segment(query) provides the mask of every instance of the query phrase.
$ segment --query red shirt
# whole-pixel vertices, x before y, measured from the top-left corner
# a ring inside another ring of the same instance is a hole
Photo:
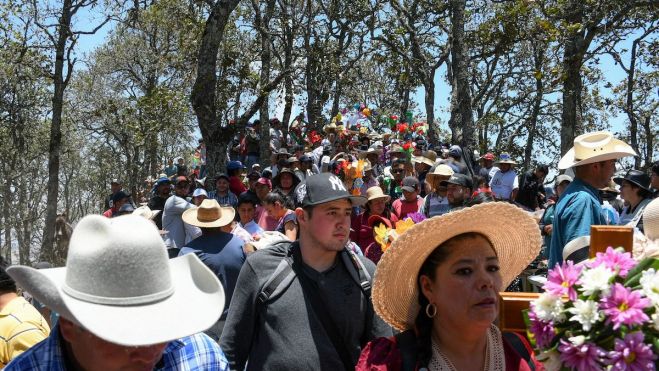
[[[403,220],[408,214],[412,213],[416,213],[420,209],[424,202],[424,199],[418,196],[416,202],[408,202],[401,198],[398,199],[393,202],[392,206],[394,213],[398,218],[399,220]]]
[[[244,192],[247,191],[247,188],[237,176],[232,176],[230,177],[229,178],[229,187],[231,192],[238,196]]]

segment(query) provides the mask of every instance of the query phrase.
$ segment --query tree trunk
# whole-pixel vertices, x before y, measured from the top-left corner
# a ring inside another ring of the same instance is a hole
[[[12,234],[11,232],[13,224],[11,220],[11,209],[12,211],[11,202],[12,197],[11,186],[11,182],[9,178],[5,178],[6,183],[4,187],[3,204],[4,233],[4,238],[3,255],[10,265],[12,261],[12,253],[11,249],[12,243]]]
[[[255,17],[261,38],[261,60],[260,83],[260,88],[263,89],[263,85],[267,84],[270,80],[271,64],[271,50],[270,21],[274,12],[275,0],[268,0],[266,4],[266,9],[265,14],[261,17],[260,10],[260,6],[259,2],[254,1]],[[259,115],[262,129],[262,140],[260,144],[260,156],[261,160],[268,158],[270,153],[269,122],[270,117],[269,112],[269,93],[264,100],[259,110]],[[263,136],[264,130],[269,135]]]
[[[57,42],[55,46],[55,51],[56,57],[54,75],[54,91],[52,101],[52,120],[50,130],[46,210],[44,225],[43,237],[41,249],[41,255],[43,259],[48,260],[52,255],[54,247],[54,225],[57,214],[58,201],[60,161],[62,137],[61,127],[62,121],[62,114],[64,91],[68,82],[64,75],[64,62],[67,42],[71,36],[70,26],[71,22],[71,12],[72,0],[64,0],[57,35]],[[68,77],[73,71],[67,71]]]
[[[452,143],[461,145],[465,151],[469,151],[473,149],[476,143],[475,132],[472,110],[471,94],[469,86],[469,80],[468,59],[465,41],[465,14],[466,0],[451,0],[451,47],[452,91],[450,127],[452,131]]]
[[[217,0],[212,7],[204,28],[198,54],[197,74],[191,95],[191,103],[196,115],[202,137],[207,147],[207,166],[210,176],[216,176],[224,166],[226,159],[225,150],[231,139],[232,133],[228,133],[226,129],[221,127],[217,121],[216,103],[217,65],[219,48],[223,39],[224,31],[231,14],[238,4],[240,0]]]
[[[439,141],[436,128],[434,121],[434,111],[435,89],[434,78],[435,74],[435,70],[429,70],[426,78],[424,82],[424,86],[425,94],[424,100],[426,113],[426,121],[429,129],[428,134],[429,141],[434,145],[438,144]]]
[[[627,86],[625,110],[626,113],[630,122],[630,144],[639,156],[634,156],[634,169],[640,169],[641,165],[641,161],[638,137],[638,122],[634,110],[634,101],[633,97],[635,78],[635,64],[637,56],[636,53],[639,39],[638,39],[633,42],[630,54],[630,64],[627,73]]]
[[[539,113],[540,115],[542,101],[544,94],[544,90],[543,77],[537,73],[542,71],[542,66],[544,62],[544,49],[538,51],[538,47],[534,44],[534,66],[536,82],[536,92],[533,103],[533,107],[531,115],[529,119],[527,140],[524,153],[523,171],[529,170],[531,165],[531,160],[533,152],[533,146],[537,130],[537,124]]]
[[[584,45],[584,31],[575,31],[566,39],[563,64],[564,74],[564,81],[562,103],[563,103],[561,133],[561,156],[565,154],[573,145],[574,138],[582,131],[582,111],[581,106],[582,78],[580,69],[583,63]],[[583,6],[580,0],[573,0],[570,5],[571,13],[565,18],[569,24],[574,24],[581,23],[583,19]]]

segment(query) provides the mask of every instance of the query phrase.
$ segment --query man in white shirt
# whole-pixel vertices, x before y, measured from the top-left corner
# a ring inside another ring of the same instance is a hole
[[[514,200],[516,197],[518,189],[518,179],[517,174],[513,167],[516,163],[510,156],[508,153],[501,153],[499,160],[495,164],[490,172],[490,177],[491,179],[489,184],[493,194],[498,198],[502,200]]]

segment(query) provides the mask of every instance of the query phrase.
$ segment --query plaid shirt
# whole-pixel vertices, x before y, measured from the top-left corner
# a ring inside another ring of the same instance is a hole
[[[208,198],[213,198],[222,206],[229,206],[236,207],[238,203],[238,199],[236,195],[233,193],[229,191],[227,195],[226,196],[222,196],[218,195],[216,191],[210,191],[208,194]]]
[[[201,333],[171,341],[163,352],[163,356],[153,370],[194,370],[225,371],[229,370],[227,359],[217,344],[205,334]],[[35,370],[63,371],[67,370],[62,348],[59,332],[59,325],[56,325],[51,332],[49,337],[27,350],[7,365],[3,370],[10,371],[16,370],[27,371]]]

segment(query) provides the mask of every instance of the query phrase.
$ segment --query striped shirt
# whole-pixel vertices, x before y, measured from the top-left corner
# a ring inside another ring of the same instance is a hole
[[[7,303],[0,312],[0,368],[25,351],[36,344],[47,338],[50,332],[48,324],[41,314],[28,302],[22,296],[18,296]]]
[[[216,200],[221,206],[228,206],[237,207],[238,201],[238,200],[237,196],[233,193],[229,191],[226,196],[222,196],[217,194],[217,191],[210,191],[208,194],[208,198],[212,198]]]
[[[225,356],[215,341],[203,333],[199,333],[172,341],[166,346],[161,359],[153,370],[184,370],[225,371],[229,370],[228,363]],[[66,364],[62,348],[58,325],[56,325],[48,338],[26,351],[10,363],[4,370],[9,371],[17,370],[26,371],[34,370],[67,371]]]

